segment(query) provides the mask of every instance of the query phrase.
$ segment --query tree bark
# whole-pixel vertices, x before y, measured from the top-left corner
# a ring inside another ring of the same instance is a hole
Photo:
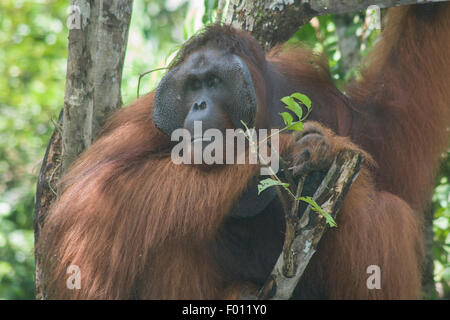
[[[63,145],[62,168],[64,172],[83,150],[91,144],[103,125],[106,117],[110,112],[119,108],[122,104],[120,89],[125,54],[132,8],[132,0],[119,0],[99,1],[71,0],[73,10],[70,18],[75,15],[70,23],[66,88],[64,102],[63,125],[63,134],[62,139]],[[77,15],[81,15],[77,22]]]
[[[132,9],[132,0],[72,0],[67,26],[70,30],[69,37],[66,87],[63,110],[60,114],[55,130],[48,145],[38,179],[35,202],[34,217],[35,245],[39,238],[39,231],[45,218],[46,213],[57,196],[57,182],[64,172],[83,150],[89,146],[99,132],[110,112],[117,109],[122,105],[121,94],[121,79]],[[35,277],[36,299],[46,299],[45,287],[42,282],[44,270],[40,268],[40,254],[36,248],[35,253],[35,262],[36,268]]]
[[[240,0],[230,0],[229,6],[225,21],[237,28],[250,31],[266,50],[268,50],[278,43],[286,42],[300,27],[308,22],[313,17],[328,14],[338,14],[359,11],[367,9],[370,5],[376,5],[381,8],[385,8],[402,5],[431,2],[439,2],[448,0],[256,0],[252,1]]]
[[[357,36],[355,32],[348,32],[351,26],[353,26],[353,15],[347,14],[342,14],[334,17],[334,21],[336,26],[336,34],[338,38],[338,46],[342,56],[341,59],[342,69],[345,74],[354,67],[357,66],[360,60],[360,41]]]
[[[34,231],[35,249],[39,236],[39,232],[44,222],[45,214],[50,208],[51,205],[57,197],[57,183],[61,173],[61,156],[62,144],[61,140],[62,132],[62,112],[61,110],[58,120],[55,124],[55,128],[47,148],[40,171],[38,178],[34,208]],[[36,248],[35,251],[35,294],[37,299],[45,299],[46,295],[42,281],[43,277],[43,271],[40,266],[40,254]]]

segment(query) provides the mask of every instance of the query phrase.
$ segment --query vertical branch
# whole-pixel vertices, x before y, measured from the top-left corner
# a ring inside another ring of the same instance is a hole
[[[226,0],[219,0],[218,2],[217,13],[216,22],[220,22],[219,23],[222,21],[224,8],[225,8]]]
[[[55,200],[57,196],[57,182],[61,172],[61,151],[62,145],[61,141],[62,131],[62,111],[61,111],[53,133],[47,148],[40,171],[38,178],[34,207],[34,218],[33,222],[34,228],[34,232],[35,248],[39,237],[39,232],[44,222],[45,213],[49,210],[51,205]],[[35,251],[35,294],[37,299],[45,299],[46,297],[43,282],[43,271],[40,266],[40,255],[37,249]]]
[[[132,8],[132,0],[72,0],[67,25],[70,29],[69,36],[68,57],[64,106],[47,149],[39,175],[36,192],[34,215],[35,245],[39,238],[39,232],[45,219],[45,215],[57,196],[57,182],[63,173],[83,150],[89,146],[100,130],[106,119],[107,114],[121,106],[121,80]],[[41,300],[46,298],[45,287],[43,281],[45,273],[40,264],[40,251],[36,249],[35,254],[36,274],[35,272],[36,297]]]
[[[335,15],[334,20],[336,27],[336,32],[338,39],[338,46],[341,53],[342,64],[342,68],[344,73],[345,74],[353,68],[358,65],[360,60],[359,49],[361,41],[355,32],[348,32],[353,25],[353,15],[347,14],[341,15]]]
[[[122,72],[132,8],[132,0],[106,0],[93,1],[71,0],[72,15],[79,15],[77,22],[70,24],[68,53],[67,76],[64,104],[63,129],[62,141],[63,145],[62,168],[64,172],[81,152],[91,144],[103,125],[107,114],[120,107],[122,103],[120,93]]]

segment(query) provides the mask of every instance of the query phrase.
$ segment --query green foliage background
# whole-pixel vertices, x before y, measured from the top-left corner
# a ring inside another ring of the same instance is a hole
[[[68,0],[1,0],[0,5],[0,299],[34,299],[33,214],[35,184],[47,143],[54,128],[52,119],[56,119],[63,104],[65,81],[68,30],[66,26]],[[128,103],[136,98],[137,82],[139,74],[152,69],[165,66],[181,44],[205,23],[212,22],[218,0],[193,1],[177,0],[164,1],[160,0],[135,0],[134,4],[132,22],[124,71],[122,93],[124,102]],[[449,227],[450,221],[450,166],[448,155],[443,155],[444,163],[433,200],[435,240],[434,252],[437,287],[441,297],[450,298],[450,269],[449,265],[450,241]],[[339,87],[351,76],[357,76],[357,69],[343,69],[343,58],[340,52],[334,16],[324,16],[303,28],[289,41],[293,44],[305,42],[320,52],[326,53],[329,58],[332,74]],[[378,34],[377,30],[365,30],[364,13],[351,15],[351,25],[347,29],[347,34],[356,38],[360,49],[359,56],[363,56]],[[141,89],[141,93],[154,89],[163,72],[155,72],[145,77]]]

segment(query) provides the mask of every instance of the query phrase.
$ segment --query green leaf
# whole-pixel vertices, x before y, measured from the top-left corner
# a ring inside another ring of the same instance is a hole
[[[281,115],[283,119],[285,124],[288,125],[289,125],[293,122],[293,118],[291,114],[287,112],[283,112],[279,114]]]
[[[326,220],[326,223],[331,227],[337,227],[337,225],[335,221],[331,215],[324,210],[310,197],[299,197],[298,200],[304,201],[310,205],[312,210],[317,212],[321,214]]]
[[[279,181],[275,180],[271,178],[268,178],[261,181],[260,182],[258,186],[258,195],[265,190],[270,187],[279,185],[284,187],[285,188],[289,187],[289,184],[287,183],[283,183]]]
[[[296,116],[297,116],[299,120],[302,120],[303,115],[303,111],[301,107],[295,102],[294,101],[295,105],[290,105],[286,106],[286,108],[294,112]]]
[[[286,108],[292,111],[298,118],[300,120],[302,119],[303,111],[299,104],[290,96],[286,96],[281,99],[282,102],[286,104]]]
[[[300,101],[308,107],[311,107],[311,100],[305,95],[297,92],[292,94],[291,97],[295,98]]]
[[[280,99],[284,104],[288,106],[293,105],[293,101],[295,104],[295,102],[291,96],[286,96]]]
[[[287,126],[287,130],[298,131],[302,131],[303,129],[303,123],[300,121],[296,121],[298,122],[295,122]]]
[[[293,111],[300,121],[304,120],[309,114],[311,110],[311,100],[305,95],[297,92],[290,95],[282,98],[281,101],[286,104],[286,108],[292,111]],[[308,110],[307,114],[303,117],[303,110],[301,106],[294,100],[294,98],[301,102],[307,109]]]
[[[306,118],[309,114],[311,110],[311,107],[312,103],[308,96],[305,95],[300,93],[295,93],[290,96],[297,99],[304,105],[305,105],[308,110],[308,111],[307,115],[303,118]],[[304,119],[300,118],[298,119],[302,120]]]

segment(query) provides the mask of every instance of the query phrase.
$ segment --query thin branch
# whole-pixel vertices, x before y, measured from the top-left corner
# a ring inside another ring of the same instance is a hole
[[[218,3],[217,11],[216,22],[220,22],[222,21],[224,8],[225,8],[226,0],[219,0]]]
[[[321,216],[311,212],[312,210],[309,205],[303,214],[299,215],[298,212],[299,200],[293,200],[290,210],[285,210],[286,220],[286,228],[285,241],[282,252],[279,257],[271,274],[265,284],[261,289],[258,295],[258,299],[290,299],[294,290],[298,283],[311,258],[315,253],[319,242],[327,227],[326,219]],[[360,170],[363,158],[361,153],[346,149],[339,153],[319,187],[312,198],[327,212],[328,212],[334,219],[350,187],[356,178]],[[296,198],[300,197],[306,177],[302,177],[297,187]]]
[[[140,89],[141,79],[146,75],[154,72],[157,71],[169,69],[169,67],[159,67],[161,68],[156,68],[145,72],[140,74],[138,79],[137,92],[137,98],[141,97],[140,96]]]

